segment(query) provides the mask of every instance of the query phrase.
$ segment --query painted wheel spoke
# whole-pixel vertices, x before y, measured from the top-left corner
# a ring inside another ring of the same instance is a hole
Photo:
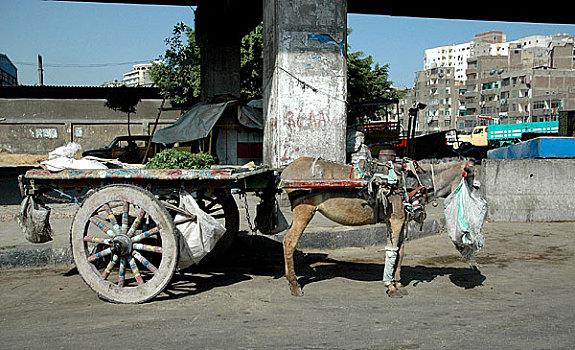
[[[156,253],[163,253],[162,247],[158,246],[147,245],[139,243],[134,243],[132,247],[135,250],[141,250]]]
[[[120,231],[120,227],[117,222],[116,218],[109,204],[105,202],[104,206],[104,210],[106,211],[108,219],[113,226],[113,228],[118,234]]]
[[[85,236],[83,239],[85,243],[86,242],[98,244],[104,244],[110,246],[112,245],[112,240],[105,238],[101,238],[89,236]]]
[[[122,220],[121,233],[124,234],[128,231],[129,217],[129,213],[130,203],[128,202],[124,202],[123,205]]]
[[[132,237],[135,233],[141,222],[143,218],[146,213],[144,209],[140,209],[140,211],[138,215],[132,224],[127,234],[128,237]]]
[[[139,242],[142,240],[146,238],[154,235],[158,233],[159,233],[159,231],[158,227],[155,227],[151,229],[143,232],[140,234],[133,237],[132,238],[132,242],[137,243],[135,242]]]
[[[101,231],[105,233],[110,237],[114,237],[115,235],[114,231],[106,226],[101,220],[94,216],[93,215],[90,219],[91,222],[98,227]]]
[[[157,272],[157,268],[151,263],[143,256],[138,252],[137,251],[133,251],[132,254],[140,263],[150,271],[153,273],[155,273]]]
[[[111,248],[107,248],[90,256],[86,259],[90,262],[93,262],[98,259],[102,258],[111,254],[112,254],[112,250]]]
[[[133,257],[129,259],[129,264],[131,269],[133,273],[137,283],[139,286],[143,285],[143,280],[139,270]]]
[[[118,260],[118,255],[114,254],[112,257],[112,258],[103,272],[100,277],[103,280],[107,279]]]
[[[118,277],[118,285],[119,287],[123,287],[125,282],[125,275],[126,259],[122,257],[121,259],[120,257],[120,263]]]

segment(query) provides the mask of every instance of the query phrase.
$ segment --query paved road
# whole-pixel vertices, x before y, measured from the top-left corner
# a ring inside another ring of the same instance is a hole
[[[85,285],[71,267],[58,266],[40,269],[15,269],[0,271],[0,347],[4,349],[64,349],[139,348],[169,349],[182,348],[215,349],[454,349],[572,349],[575,336],[575,294],[574,223],[526,224],[503,224],[489,223],[485,225],[486,245],[478,257],[480,272],[473,271],[461,260],[445,234],[409,241],[403,271],[410,295],[402,299],[391,299],[385,296],[381,278],[383,259],[382,247],[354,248],[316,252],[307,250],[297,256],[299,276],[304,285],[304,298],[291,297],[287,283],[282,276],[281,253],[278,243],[253,241],[230,263],[180,275],[166,293],[144,305],[115,305],[100,300]]]

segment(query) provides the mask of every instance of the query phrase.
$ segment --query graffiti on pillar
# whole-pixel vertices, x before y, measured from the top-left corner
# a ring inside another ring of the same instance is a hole
[[[291,131],[298,130],[317,129],[322,128],[331,123],[331,119],[328,110],[323,110],[315,111],[310,109],[309,111],[300,109],[300,110],[296,112],[289,109],[284,115],[283,122],[285,127],[286,127]]]
[[[321,43],[333,44],[339,47],[342,54],[343,56],[345,52],[345,44],[343,40],[339,42],[332,37],[331,35],[327,34],[308,33],[307,38],[308,40],[317,41]]]

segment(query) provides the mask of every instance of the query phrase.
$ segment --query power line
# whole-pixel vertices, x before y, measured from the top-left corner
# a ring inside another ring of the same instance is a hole
[[[109,63],[90,63],[86,64],[64,63],[59,63],[43,64],[43,67],[62,68],[99,68],[115,66],[132,65],[137,64],[148,63],[152,60],[146,60],[144,61],[133,61],[129,62]],[[38,63],[26,62],[14,62],[14,64],[28,66],[36,66]]]

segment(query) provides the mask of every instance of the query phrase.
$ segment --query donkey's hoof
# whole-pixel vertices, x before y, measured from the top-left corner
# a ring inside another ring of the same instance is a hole
[[[386,292],[389,297],[394,298],[402,298],[403,296],[399,289],[393,288],[391,288],[386,291]]]
[[[403,296],[407,296],[409,294],[406,288],[404,287],[400,287],[396,290]]]
[[[296,283],[290,283],[290,287],[292,296],[303,296],[303,292],[299,283],[295,282]]]
[[[395,285],[395,289],[397,289],[399,293],[403,296],[407,296],[409,294],[407,290],[404,286],[404,285],[398,282],[396,282]]]

